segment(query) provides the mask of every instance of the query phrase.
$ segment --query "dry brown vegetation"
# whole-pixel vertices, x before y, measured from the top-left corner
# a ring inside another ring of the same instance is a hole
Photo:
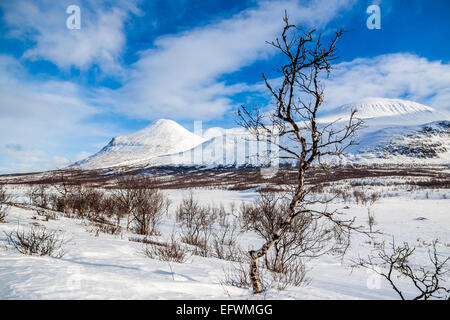
[[[285,186],[295,184],[296,170],[289,165],[282,165],[273,177],[267,178],[260,174],[260,168],[252,167],[221,167],[205,169],[190,167],[156,167],[141,169],[122,168],[115,170],[78,170],[54,171],[43,173],[6,175],[0,176],[0,182],[12,185],[16,184],[37,186],[44,185],[53,185],[61,183],[61,171],[70,185],[77,185],[81,184],[95,188],[114,189],[118,187],[118,180],[124,180],[140,175],[152,177],[156,189],[174,189],[207,188],[231,190],[246,190],[254,188],[260,188],[268,192],[285,191]],[[352,186],[366,186],[369,182],[357,181],[363,179],[395,178],[400,181],[390,182],[391,186],[418,187],[432,189],[450,189],[450,174],[446,168],[441,166],[380,166],[374,167],[354,166],[352,167],[335,167],[321,168],[315,167],[311,168],[308,176],[305,180],[306,184],[317,187],[318,192],[323,187],[333,183],[347,180],[351,181]]]

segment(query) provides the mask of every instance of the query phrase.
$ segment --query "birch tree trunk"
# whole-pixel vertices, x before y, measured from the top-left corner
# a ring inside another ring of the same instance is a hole
[[[271,247],[279,240],[282,234],[290,225],[292,220],[296,215],[296,210],[298,206],[299,202],[303,197],[304,191],[304,169],[299,165],[299,172],[298,185],[296,193],[289,207],[289,211],[287,216],[283,220],[278,227],[273,233],[271,237],[271,240],[266,242],[259,250],[253,250],[249,251],[251,261],[249,274],[252,285],[253,291],[256,294],[262,292],[260,276],[259,277],[258,262],[259,258],[266,256]]]

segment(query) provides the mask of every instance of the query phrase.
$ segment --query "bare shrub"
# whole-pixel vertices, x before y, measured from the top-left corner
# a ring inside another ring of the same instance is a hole
[[[118,179],[117,185],[117,189],[115,189],[113,194],[113,198],[118,206],[120,211],[124,212],[127,217],[127,224],[126,229],[129,230],[131,226],[133,208],[137,197],[137,188],[139,184],[137,179],[133,177],[123,177]]]
[[[229,217],[234,214],[233,213],[235,210],[234,202],[230,207],[231,213],[226,210],[225,207],[221,204],[217,207],[212,207],[211,209],[213,212],[214,217],[216,218],[219,224],[219,226],[223,227],[227,227],[229,224]]]
[[[46,255],[61,258],[65,253],[62,247],[65,243],[64,239],[60,235],[58,231],[48,230],[42,227],[33,227],[28,231],[22,231],[18,230],[7,233],[5,233],[8,243],[12,245],[20,253],[29,255],[36,254],[42,256]]]
[[[239,227],[237,223],[231,223],[224,226],[218,230],[214,232],[213,237],[213,250],[219,259],[222,259],[232,261],[241,261],[242,259],[240,250],[237,245],[238,236],[239,231]]]
[[[182,199],[181,203],[177,209],[176,214],[176,220],[177,222],[181,222],[188,225],[193,225],[197,212],[201,210],[201,207],[198,201],[193,197],[195,196],[191,193],[190,192],[189,196]]]
[[[274,288],[279,291],[282,291],[292,286],[297,287],[306,285],[309,283],[309,279],[306,276],[306,269],[305,264],[300,262],[296,264],[291,264],[284,269],[283,272],[269,272],[270,278],[270,282],[267,282],[266,287]]]
[[[296,286],[296,287],[306,285],[310,281],[306,277],[306,271],[304,265],[300,264],[292,267],[284,273],[273,272],[262,266],[258,270],[258,276],[261,282],[261,293],[271,289],[282,291],[289,287]],[[248,270],[248,268],[244,263],[245,258],[237,264],[230,268],[223,270],[224,276],[223,284],[234,286],[240,288],[251,288],[252,284]]]
[[[90,216],[92,217],[87,217],[87,220],[94,223],[108,224],[112,224],[111,223],[105,216]]]
[[[113,195],[110,199],[116,209],[116,215],[118,222],[121,216],[127,216],[127,230],[132,229],[136,234],[149,235],[157,234],[157,226],[166,212],[167,214],[170,203],[169,199],[165,198],[161,192],[157,188],[157,181],[152,178],[121,177],[117,183],[117,187],[114,191]]]
[[[369,206],[373,205],[379,198],[380,196],[377,192],[369,194],[363,191],[358,190],[354,190],[353,192],[353,196],[354,198],[356,203],[359,204],[361,203],[363,205]]]
[[[319,221],[309,214],[306,213],[298,216],[296,220],[291,223],[274,243],[272,251],[264,256],[264,263],[266,268],[271,271],[278,273],[287,273],[298,269],[294,266],[303,264],[302,258],[312,258],[344,248],[346,244],[345,241],[340,242],[332,227],[323,223],[319,225]],[[277,194],[270,194],[262,193],[253,203],[247,204],[243,204],[241,208],[241,219],[248,230],[253,231],[261,238],[266,241],[270,240],[274,231],[279,225],[289,209],[289,203],[287,199]]]
[[[369,232],[371,233],[373,232],[373,228],[377,223],[375,219],[375,215],[373,211],[372,213],[370,206],[368,209],[368,217],[367,221],[369,228]]]
[[[70,184],[65,178],[61,178],[63,182],[61,182],[55,186],[57,193],[48,196],[48,207],[52,209],[53,211],[64,212],[67,217],[81,217],[90,219],[105,215],[108,217],[114,217],[119,221],[122,214],[120,211],[120,203],[117,203],[115,198],[106,196],[104,190],[83,184],[79,181],[76,181]]]
[[[142,235],[150,235],[157,234],[157,227],[165,212],[167,204],[164,200],[163,195],[156,189],[138,189],[132,212],[133,231]]]
[[[192,254],[197,256],[206,257],[211,257],[210,248],[208,247],[208,243],[203,241],[196,245],[195,244],[193,250],[191,250]]]
[[[99,203],[99,207],[95,213],[90,217],[98,217],[107,218],[110,220],[115,221],[115,226],[120,226],[122,218],[127,215],[127,211],[124,210],[121,204],[113,194],[112,196],[102,196],[101,201]]]
[[[69,183],[69,175],[62,171],[59,173],[58,182],[54,185],[61,198],[63,199],[58,199],[57,203],[53,204],[59,206],[61,202],[62,207],[60,211],[64,212],[66,215],[70,215],[69,204],[70,206],[70,200],[74,193],[73,187],[74,186]]]
[[[49,196],[49,207],[51,210],[60,212],[64,212],[65,206],[64,197],[56,194],[52,194],[50,195]]]
[[[342,197],[342,200],[345,202],[343,203],[347,203],[351,200],[352,196],[348,191],[343,188],[330,188],[329,192],[339,197]]]
[[[355,201],[358,205],[361,202],[363,202],[363,205],[365,200],[365,195],[362,191],[356,190],[353,191],[353,196],[355,200]]]
[[[208,242],[210,238],[212,230],[212,226],[214,223],[216,218],[214,210],[210,207],[201,206],[191,193],[188,197],[183,199],[176,212],[176,216],[177,222],[181,223],[182,242],[184,242],[198,247],[206,253],[208,250]]]
[[[44,184],[40,184],[33,187],[29,190],[28,195],[31,206],[32,205],[42,208],[49,208],[50,204],[50,197],[47,192],[48,187]]]
[[[71,192],[67,195],[66,199],[70,208],[70,212],[78,216],[85,217],[95,215],[93,216],[99,215],[103,212],[104,206],[103,199],[104,201],[104,194],[99,190],[97,190],[92,187],[85,185],[80,182],[78,182],[71,186]]]
[[[116,224],[110,223],[95,223],[95,222],[91,225],[95,228],[94,232],[98,235],[99,232],[106,233],[104,234],[116,235],[120,233],[121,231],[121,226]]]
[[[234,266],[228,269],[223,269],[224,275],[224,284],[229,285],[240,288],[244,288],[246,289],[250,287],[251,287],[251,283],[248,271],[248,267],[247,267],[242,263],[240,263],[236,266]]]
[[[259,197],[252,203],[248,204],[242,203],[240,213],[242,228],[247,231],[251,230],[257,233],[261,237],[265,239],[269,237],[276,226],[280,219],[280,215],[284,209],[282,203],[282,199],[273,194],[260,193]]]
[[[53,186],[56,190],[56,194],[52,194],[48,196],[49,207],[53,210],[63,212],[69,217],[72,215],[84,217],[103,214],[104,206],[103,201],[105,197],[104,193],[101,189],[95,188],[90,185],[84,180],[80,179],[71,178],[70,172],[61,171],[53,182]]]
[[[83,213],[86,212],[88,216],[99,216],[104,213],[109,214],[107,213],[113,214],[115,211],[113,206],[108,203],[109,199],[105,197],[104,192],[95,189],[90,187],[82,194],[84,198],[80,198],[80,205],[84,206]]]
[[[10,208],[10,204],[12,200],[12,195],[7,192],[6,189],[3,184],[0,184],[0,222],[4,222]]]
[[[146,245],[144,246],[143,253],[148,257],[154,259],[158,259],[164,261],[171,262],[184,263],[187,258],[187,251],[175,241],[176,240],[173,234],[169,243],[161,243],[152,241],[149,243],[145,241]]]
[[[395,280],[401,278],[407,279],[412,283],[417,292],[417,296],[410,298],[413,300],[427,300],[431,298],[446,299],[450,299],[450,290],[442,286],[441,281],[446,280],[446,276],[450,271],[447,265],[450,257],[441,258],[438,253],[436,247],[438,241],[434,240],[431,244],[428,244],[428,253],[430,265],[426,267],[422,266],[416,268],[410,260],[413,256],[416,248],[411,248],[408,243],[404,242],[403,244],[398,246],[392,241],[390,248],[386,248],[385,242],[383,242],[378,250],[377,256],[370,256],[366,259],[359,259],[354,265],[369,269],[378,274],[387,280],[403,301],[407,298]]]
[[[43,216],[45,219],[45,221],[54,220],[58,220],[58,216],[57,212],[47,209],[38,209],[34,211],[38,214],[36,215]]]

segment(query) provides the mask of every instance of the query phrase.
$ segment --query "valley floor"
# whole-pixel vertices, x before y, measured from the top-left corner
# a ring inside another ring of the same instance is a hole
[[[352,269],[351,265],[358,256],[366,257],[374,248],[361,233],[353,235],[351,247],[342,260],[331,256],[324,256],[307,262],[309,283],[301,287],[290,287],[282,291],[271,289],[259,296],[253,295],[250,289],[235,287],[226,282],[226,273],[239,263],[219,259],[213,256],[204,257],[191,254],[184,263],[167,262],[149,258],[141,253],[143,244],[128,239],[137,236],[126,230],[117,235],[94,232],[86,220],[63,217],[62,213],[58,219],[46,221],[33,210],[25,207],[12,207],[4,223],[0,223],[0,299],[399,299],[397,295],[386,281],[363,269]],[[376,192],[382,196],[369,208],[375,216],[376,228],[385,234],[377,236],[379,241],[383,239],[389,242],[394,236],[397,243],[406,241],[415,246],[418,259],[415,263],[426,266],[429,262],[424,244],[429,243],[434,239],[439,239],[438,252],[443,257],[450,257],[450,189],[444,188],[408,190],[387,185],[388,178],[360,180],[364,193]],[[37,224],[49,229],[60,230],[67,242],[64,247],[66,252],[62,258],[57,258],[23,255],[15,251],[7,242],[5,232],[21,229],[28,229]],[[204,204],[221,203],[227,208],[232,202],[239,206],[242,201],[249,202],[258,196],[255,189],[238,191],[201,188],[195,188],[194,195]],[[173,189],[163,191],[172,202],[167,216],[159,227],[161,235],[151,238],[160,241],[167,241],[176,227],[175,209],[188,191]],[[367,205],[359,204],[352,200],[338,199],[331,206],[341,210],[347,218],[356,217],[356,223],[367,225]],[[255,248],[261,243],[254,233],[248,232],[239,237],[239,245],[244,250]],[[408,281],[399,280],[407,297],[413,296],[415,291]],[[25,187],[21,185],[10,186],[19,199],[25,199]],[[345,188],[350,181],[339,181],[331,187]],[[447,276],[446,287],[450,286],[450,280]]]

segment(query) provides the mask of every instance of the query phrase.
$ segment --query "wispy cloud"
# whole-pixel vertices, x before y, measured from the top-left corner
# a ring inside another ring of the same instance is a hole
[[[235,72],[261,59],[266,59],[275,53],[265,42],[274,38],[282,27],[282,18],[286,9],[293,22],[317,26],[324,25],[354,1],[342,0],[324,1],[320,0],[302,5],[294,1],[261,2],[257,8],[246,10],[230,18],[178,34],[160,37],[155,42],[153,48],[140,52],[138,61],[130,67],[127,81],[122,88],[109,94],[116,96],[116,111],[139,118],[150,119],[165,117],[180,119],[210,119],[224,114],[233,104],[230,98],[234,94],[250,89],[246,84],[230,85],[220,79],[225,75]]]

